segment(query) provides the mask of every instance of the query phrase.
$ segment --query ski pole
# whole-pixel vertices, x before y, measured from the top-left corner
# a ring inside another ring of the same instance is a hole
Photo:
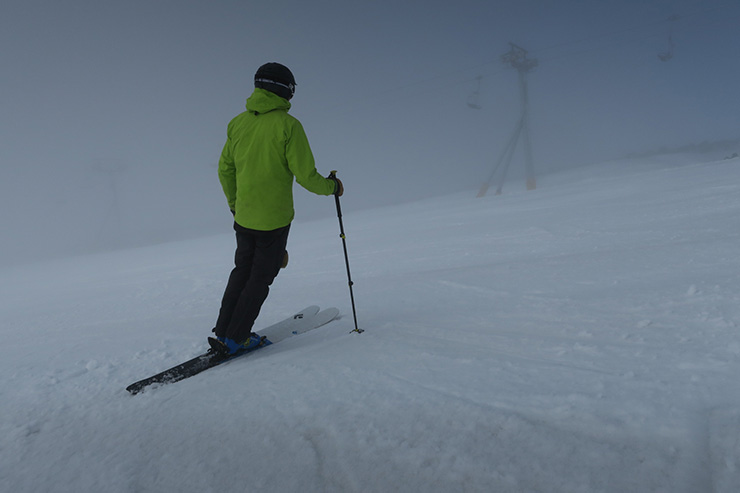
[[[351,277],[346,240],[342,218],[341,206],[340,205],[339,196],[335,193],[335,200],[340,229],[340,237],[342,240],[349,287],[350,296],[353,314],[355,328],[352,332],[363,333],[364,329],[359,329],[357,319],[353,290],[353,282]],[[329,178],[337,181],[336,174],[336,170],[330,172]]]

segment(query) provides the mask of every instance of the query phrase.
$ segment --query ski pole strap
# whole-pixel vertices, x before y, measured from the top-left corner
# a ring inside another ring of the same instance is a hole
[[[339,186],[336,175],[337,171],[333,170],[329,174],[328,178],[334,180],[336,186],[334,195],[336,207],[340,225],[340,233],[341,231],[340,237],[344,238],[344,231],[342,219],[342,214],[340,202],[339,197],[336,192],[339,190]]]

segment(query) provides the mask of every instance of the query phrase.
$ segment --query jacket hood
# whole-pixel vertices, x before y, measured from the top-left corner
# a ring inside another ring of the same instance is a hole
[[[261,114],[276,110],[283,110],[288,111],[291,107],[291,103],[285,99],[267,90],[259,88],[255,88],[253,94],[246,100],[246,108],[248,112],[256,114]]]

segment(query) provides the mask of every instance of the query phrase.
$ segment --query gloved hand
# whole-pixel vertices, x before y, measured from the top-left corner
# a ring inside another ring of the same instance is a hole
[[[334,177],[335,180],[337,184],[337,188],[334,194],[338,197],[342,197],[344,190],[343,183],[338,178]]]
[[[336,171],[331,171],[328,177],[330,179],[334,180],[336,184],[336,186],[334,194],[335,196],[340,197],[343,195],[344,189],[342,182],[336,176]]]
[[[289,255],[287,251],[287,249],[284,254],[283,260],[281,264],[281,268],[283,269],[286,268],[289,262]]]

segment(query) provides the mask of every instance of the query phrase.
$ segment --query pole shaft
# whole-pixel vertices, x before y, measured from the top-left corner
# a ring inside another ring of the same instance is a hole
[[[346,241],[346,237],[343,224],[342,214],[339,196],[335,194],[335,201],[340,229],[340,237],[342,241],[347,274],[354,324],[355,329],[351,332],[363,333],[363,330],[359,329],[357,318],[353,289],[353,281],[352,281]],[[333,170],[330,175],[331,178],[336,179],[335,173]]]

